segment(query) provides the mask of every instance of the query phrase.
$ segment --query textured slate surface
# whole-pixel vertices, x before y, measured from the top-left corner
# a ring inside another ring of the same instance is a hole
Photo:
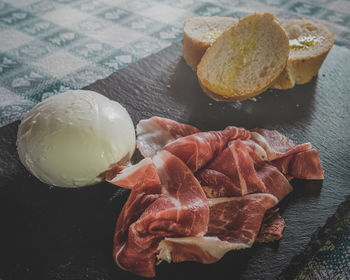
[[[295,191],[281,203],[282,214],[287,224],[282,240],[278,243],[266,245],[256,245],[252,249],[228,253],[218,264],[204,265],[194,263],[172,264],[161,264],[158,269],[158,279],[274,279],[287,267],[292,257],[306,246],[315,230],[323,225],[350,192],[350,154],[348,150],[350,137],[350,97],[347,83],[350,77],[350,50],[334,46],[317,78],[310,83],[287,91],[268,91],[254,101],[247,101],[240,103],[216,103],[202,93],[197,83],[195,75],[185,64],[181,56],[181,44],[176,44],[87,87],[118,101],[126,107],[136,124],[140,119],[156,115],[170,118],[195,125],[203,130],[223,128],[228,125],[277,129],[298,143],[310,142],[318,149],[326,172],[324,182],[314,181],[294,181]],[[15,143],[18,121],[0,129],[0,278],[13,279],[139,279],[114,265],[111,255],[114,224],[128,193],[105,183],[81,189],[61,189],[44,185],[27,173],[18,160]]]
[[[304,280],[339,279],[350,279],[350,265],[349,261],[350,255],[350,237],[349,233],[350,225],[350,196],[338,208],[335,214],[328,219],[326,224],[321,228],[320,228],[313,234],[310,242],[306,248],[301,252],[293,257],[289,265],[280,276],[280,280],[285,279]]]

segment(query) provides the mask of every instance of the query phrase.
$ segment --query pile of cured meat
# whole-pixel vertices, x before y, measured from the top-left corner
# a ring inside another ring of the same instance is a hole
[[[278,132],[262,129],[248,130],[231,126],[221,131],[200,132],[197,128],[159,117],[140,121],[137,127],[137,147],[145,158],[137,164],[129,167],[118,167],[107,173],[107,180],[113,184],[132,190],[123,208],[116,225],[113,255],[117,265],[123,269],[145,277],[155,277],[155,264],[165,260],[169,262],[195,261],[203,263],[212,263],[218,261],[227,251],[252,247],[254,242],[270,242],[281,238],[285,223],[275,206],[293,189],[289,182],[292,178],[311,179],[323,179],[323,171],[318,153],[309,143],[297,145]]]

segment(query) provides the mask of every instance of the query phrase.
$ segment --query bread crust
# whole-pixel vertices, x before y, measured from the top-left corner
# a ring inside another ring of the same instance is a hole
[[[272,88],[279,89],[286,89],[293,88],[297,84],[304,84],[310,82],[312,78],[318,74],[318,72],[334,43],[334,33],[329,31],[324,25],[320,24],[317,25],[306,19],[302,19],[298,20],[291,20],[285,24],[288,34],[288,25],[294,24],[297,25],[303,25],[308,24],[311,28],[322,31],[322,36],[326,36],[327,45],[319,50],[312,51],[311,54],[293,57],[292,54],[294,52],[298,52],[292,50],[286,67],[278,78],[271,86]]]
[[[196,71],[198,65],[201,59],[206,51],[212,44],[214,40],[210,41],[196,38],[190,34],[189,29],[191,29],[190,25],[192,21],[199,21],[197,22],[203,21],[203,25],[208,24],[212,24],[214,27],[214,23],[221,25],[220,26],[220,33],[224,32],[230,26],[236,24],[239,20],[231,17],[219,17],[213,16],[215,17],[200,17],[190,18],[185,21],[183,30],[184,36],[182,41],[183,45],[183,56],[186,63],[195,71]]]
[[[198,65],[205,52],[210,46],[210,44],[194,40],[189,36],[185,33],[184,32],[184,37],[182,42],[183,44],[183,56],[186,63],[195,71],[196,71]]]
[[[243,95],[245,96],[241,98],[239,97],[226,97],[215,93],[211,91],[207,88],[198,80],[199,82],[199,84],[202,90],[207,96],[216,101],[223,102],[237,102],[245,100],[253,97],[257,95],[255,94],[247,95]],[[268,89],[269,87],[269,83],[262,91],[262,92]]]

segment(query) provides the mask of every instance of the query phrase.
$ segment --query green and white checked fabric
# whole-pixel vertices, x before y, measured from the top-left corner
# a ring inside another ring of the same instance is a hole
[[[240,17],[254,11],[272,11],[282,20],[303,16],[330,23],[330,27],[339,35],[336,43],[350,46],[350,2],[343,0],[333,2],[324,0],[304,2],[300,1],[276,0],[244,1],[238,0],[220,4],[198,0],[52,0],[0,0],[0,127],[21,118],[23,114],[37,103],[51,95],[70,89],[78,89],[106,76],[117,70],[122,68],[181,39],[183,22],[186,17],[221,15]]]

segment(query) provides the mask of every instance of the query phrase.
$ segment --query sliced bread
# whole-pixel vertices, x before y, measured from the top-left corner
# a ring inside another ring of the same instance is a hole
[[[271,87],[279,89],[286,89],[294,87],[295,84],[304,84],[310,81],[312,77],[316,76],[323,62],[334,43],[334,34],[327,29],[324,25],[314,23],[306,19],[296,19],[287,22],[283,25],[288,35],[290,48],[289,60],[285,69]]]
[[[233,25],[239,20],[231,17],[220,17],[214,16],[212,17],[195,17],[185,20],[184,25],[183,51],[183,56],[187,64],[194,70],[196,70],[197,66],[208,47],[226,30]]]
[[[204,92],[214,99],[222,101],[240,101],[257,95],[267,89],[280,74],[286,66],[289,54],[289,39],[283,27],[274,15],[270,13],[260,14],[256,13],[247,16],[239,20],[239,22],[228,29],[208,48],[201,60],[197,68],[197,74],[199,82]]]

